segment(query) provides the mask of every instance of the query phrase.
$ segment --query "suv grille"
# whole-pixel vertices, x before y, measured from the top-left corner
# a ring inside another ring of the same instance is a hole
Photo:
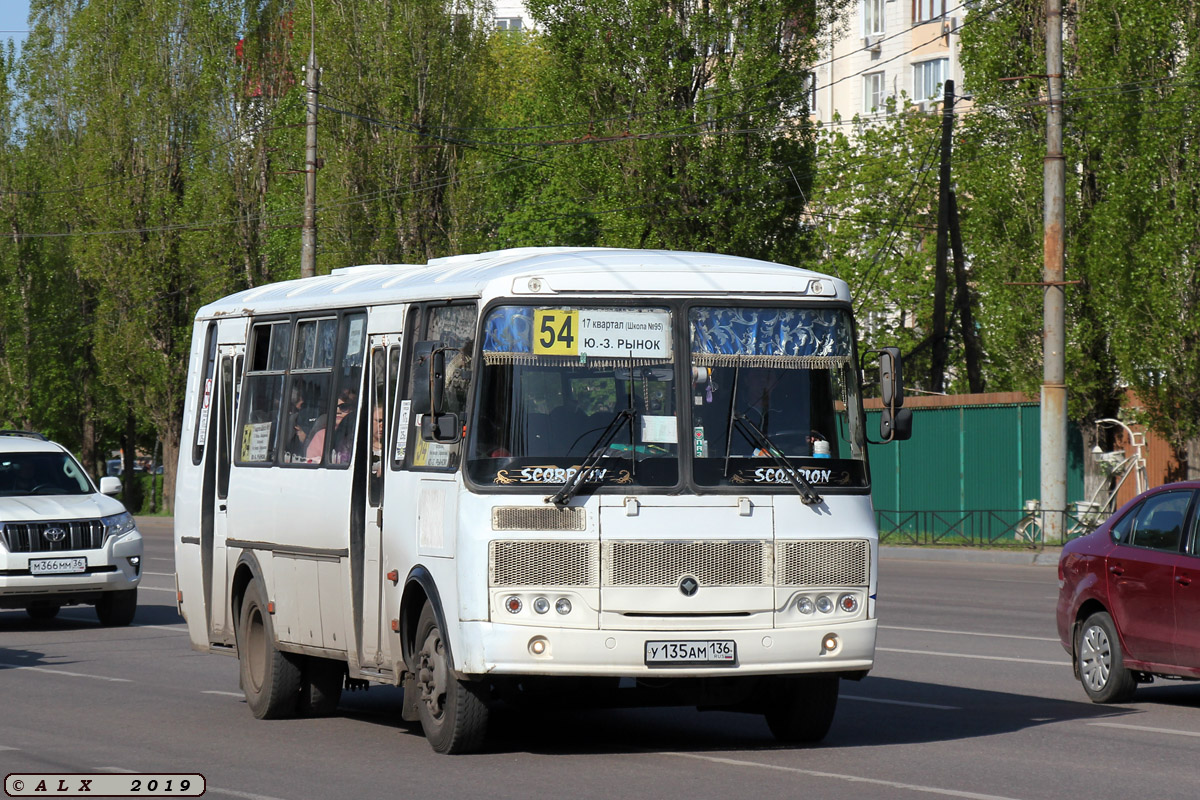
[[[98,519],[61,522],[47,522],[5,523],[0,534],[6,548],[13,553],[47,552],[75,550],[98,549],[103,546],[105,538],[105,525]]]

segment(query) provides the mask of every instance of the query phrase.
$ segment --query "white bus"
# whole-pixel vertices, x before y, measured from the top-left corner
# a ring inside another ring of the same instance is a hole
[[[238,656],[246,702],[259,719],[333,712],[343,689],[375,682],[404,686],[404,719],[419,722],[435,751],[454,754],[480,747],[493,704],[547,693],[579,702],[688,704],[760,713],[781,741],[817,741],[826,734],[836,706],[839,678],[862,678],[873,666],[878,538],[872,506],[854,327],[847,285],[829,276],[768,262],[710,254],[587,248],[527,248],[431,260],[429,264],[360,266],[243,291],[199,309],[195,322],[175,502],[177,600],[194,648]],[[896,350],[880,352],[884,441],[909,433]]]

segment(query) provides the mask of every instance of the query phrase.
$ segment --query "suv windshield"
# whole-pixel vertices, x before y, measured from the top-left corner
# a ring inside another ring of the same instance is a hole
[[[557,487],[571,478],[594,449],[601,448],[582,484],[670,486],[678,481],[678,429],[672,337],[672,312],[663,308],[543,308],[510,306],[493,309],[484,323],[482,383],[468,462],[468,474],[479,483]]]
[[[17,452],[0,455],[0,496],[59,495],[83,495],[92,493],[90,482],[76,461],[64,453],[44,452]]]
[[[789,484],[789,464],[814,486],[866,486],[865,441],[857,383],[853,370],[852,333],[848,313],[834,309],[698,307],[689,311],[691,351],[691,418],[695,481],[701,486]]]

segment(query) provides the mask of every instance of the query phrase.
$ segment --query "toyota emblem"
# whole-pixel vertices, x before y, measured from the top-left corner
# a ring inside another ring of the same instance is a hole
[[[64,529],[57,527],[53,527],[48,529],[44,532],[44,536],[47,541],[54,543],[58,543],[64,541],[68,533]]]
[[[697,593],[700,585],[696,578],[690,576],[686,576],[679,582],[679,589],[684,596],[691,597]]]

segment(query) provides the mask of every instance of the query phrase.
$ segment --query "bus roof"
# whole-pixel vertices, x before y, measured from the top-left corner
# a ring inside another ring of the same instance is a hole
[[[269,284],[238,292],[200,308],[197,318],[267,313],[467,297],[520,296],[552,300],[555,296],[592,294],[655,297],[720,295],[761,296],[765,299],[796,299],[804,297],[849,301],[848,287],[842,280],[808,270],[760,260],[708,253],[608,248],[527,247],[433,259],[424,265],[366,265],[335,269],[328,275]]]

